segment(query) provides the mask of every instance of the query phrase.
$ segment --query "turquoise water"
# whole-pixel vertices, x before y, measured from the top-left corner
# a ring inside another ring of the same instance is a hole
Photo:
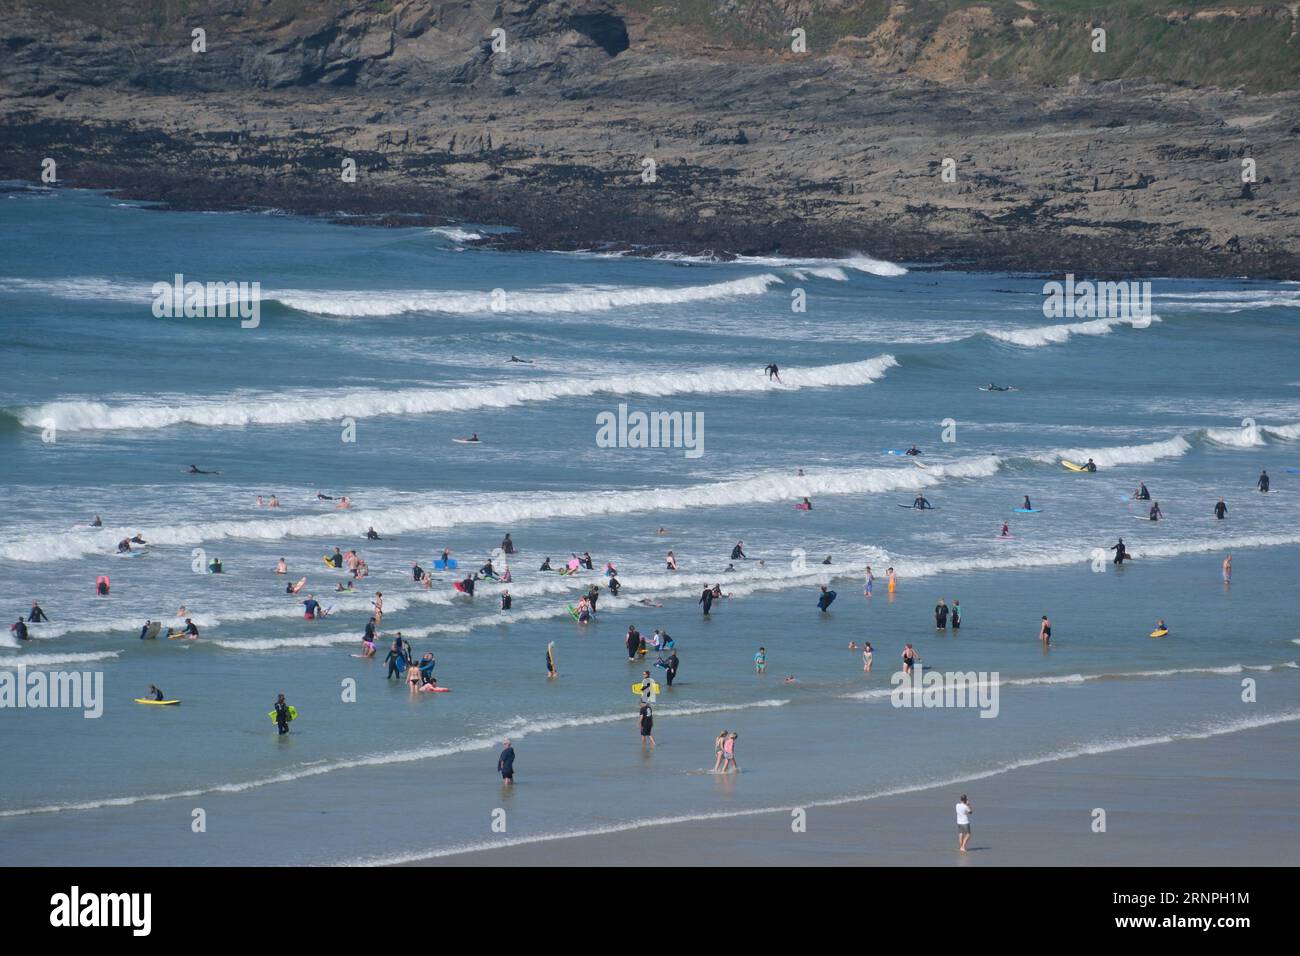
[[[844,799],[1040,760],[1300,717],[1295,588],[1299,561],[1300,441],[1300,284],[1153,279],[1154,322],[1044,318],[1042,276],[969,274],[868,259],[713,262],[472,250],[463,230],[353,228],[276,215],[164,213],[91,193],[21,189],[0,198],[0,324],[8,373],[0,387],[0,565],[15,616],[37,598],[50,616],[26,646],[0,635],[0,668],[102,671],[107,702],[100,720],[69,710],[0,709],[0,844],[11,863],[326,863],[414,858],[494,841]],[[904,641],[937,671],[998,672],[1002,685],[997,719],[968,710],[893,709],[886,695]],[[672,633],[683,661],[677,685],[657,702],[656,751],[642,755],[623,637],[629,624]],[[191,280],[260,282],[260,320],[154,317],[150,287],[178,273]],[[375,590],[385,592],[380,657],[394,629],[435,655],[449,694],[416,696],[355,654]],[[601,447],[597,415],[630,410],[703,415],[703,449]],[[448,546],[468,569],[480,564],[510,531],[513,609],[498,610],[499,584],[459,597],[444,574],[425,592],[408,572]],[[611,560],[625,589],[584,629],[565,610]],[[321,554],[356,547],[372,569],[356,595],[336,596]],[[144,619],[170,619],[183,604],[201,629],[200,641],[137,641]],[[334,614],[309,622],[272,569],[281,557]],[[711,776],[713,738],[722,727],[739,732],[740,776]],[[494,757],[503,736],[516,740],[518,785],[503,796]],[[940,595],[964,608],[961,632],[935,633],[931,610]],[[282,691],[303,715],[281,740],[265,714]],[[536,570],[586,550],[598,569],[572,580]],[[1168,516],[1152,525],[1128,497],[1143,479]],[[1135,560],[1121,570],[1092,560],[1122,533]],[[185,702],[177,709],[133,705],[151,682]],[[695,600],[706,581],[731,592],[704,621]],[[115,557],[115,542],[139,531],[151,544],[140,558]],[[867,639],[877,652],[869,677],[847,642]],[[222,576],[194,572],[196,549],[225,563]],[[917,443],[926,469],[882,452]],[[840,595],[827,615],[814,606],[823,581]],[[547,681],[543,654],[555,641],[561,678]],[[1098,462],[1092,476],[1061,469],[1058,458]],[[1035,639],[1043,613],[1055,627],[1050,651]],[[902,510],[921,489],[939,510]],[[864,564],[878,575],[873,598],[861,594]],[[208,812],[208,833],[190,832],[194,808]],[[756,676],[750,659],[763,644],[771,666]],[[1234,553],[1234,582],[1223,586],[1219,562]],[[738,539],[751,559],[724,571]],[[1168,639],[1146,637],[1161,616],[1172,625]],[[901,580],[891,601],[883,577],[891,564]],[[505,834],[489,828],[496,807],[508,811]],[[1257,701],[1242,702],[1242,679],[1257,681]],[[778,361],[783,384],[768,383],[761,368]],[[93,595],[99,574],[111,576],[111,596]],[[1266,467],[1276,494],[1252,490]],[[1011,512],[1027,493],[1041,514]],[[807,312],[791,312],[793,291],[806,293]],[[978,391],[988,381],[1018,386],[1015,392]],[[316,491],[355,502],[342,513]],[[191,462],[221,475],[186,475]],[[477,431],[481,446],[451,442]]]

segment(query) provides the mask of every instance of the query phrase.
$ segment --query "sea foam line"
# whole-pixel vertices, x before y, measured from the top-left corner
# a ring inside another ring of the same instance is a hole
[[[109,404],[101,401],[65,400],[17,410],[16,419],[31,429],[53,427],[67,431],[91,431],[156,429],[185,424],[213,427],[286,424],[389,415],[422,415],[514,406],[604,394],[662,397],[689,394],[790,391],[812,388],[854,387],[873,383],[898,364],[893,355],[883,354],[867,360],[827,366],[783,369],[781,383],[770,382],[759,369],[700,369],[631,376],[614,375],[591,378],[562,378],[481,386],[412,388],[394,390],[362,389],[349,392],[267,394],[200,402]]]
[[[487,736],[463,739],[449,744],[347,759],[285,771],[266,778],[169,792],[127,796],[69,803],[0,810],[0,818],[72,811],[82,811],[193,797],[213,793],[240,793],[259,788],[351,769],[416,762],[489,749],[505,738],[520,739],[534,734],[577,727],[611,724],[628,720],[627,713],[535,719],[518,718]],[[746,703],[690,706],[657,710],[658,718],[696,716],[703,714],[786,706],[789,699],[765,699]]]

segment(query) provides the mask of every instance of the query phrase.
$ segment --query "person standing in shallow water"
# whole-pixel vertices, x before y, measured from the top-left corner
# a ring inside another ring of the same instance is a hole
[[[1039,638],[1045,648],[1050,645],[1052,629],[1049,619],[1047,615],[1043,615],[1041,621]]]
[[[503,747],[498,760],[498,769],[503,779],[503,785],[508,787],[512,785],[514,773],[513,768],[515,752],[511,742],[508,738],[503,743]]]

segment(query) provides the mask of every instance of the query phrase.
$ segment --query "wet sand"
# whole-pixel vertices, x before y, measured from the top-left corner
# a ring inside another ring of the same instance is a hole
[[[1300,817],[1292,808],[1300,782],[1300,723],[1291,722],[1198,740],[1185,740],[1038,765],[958,785],[808,810],[806,832],[794,833],[790,812],[642,827],[624,832],[550,840],[425,860],[414,865],[534,866],[707,865],[1050,866],[1293,866],[1300,863]],[[970,852],[957,853],[954,803],[964,790],[975,810]],[[1093,810],[1106,810],[1106,832],[1093,833]]]

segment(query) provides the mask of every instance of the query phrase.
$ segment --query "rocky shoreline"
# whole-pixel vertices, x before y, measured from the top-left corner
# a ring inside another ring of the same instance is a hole
[[[61,185],[111,190],[173,209],[271,208],[352,222],[410,225],[468,222],[512,227],[483,241],[510,250],[615,249],[637,254],[840,256],[853,253],[953,268],[1117,276],[1300,277],[1299,94],[1190,89],[1144,81],[1079,82],[1064,88],[1037,88],[1009,80],[964,84],[875,71],[846,58],[683,52],[658,48],[630,22],[630,47],[608,53],[610,25],[602,20],[597,36],[561,34],[576,52],[563,70],[497,69],[477,50],[482,75],[457,82],[455,71],[426,84],[303,84],[248,90],[236,78],[199,89],[174,75],[157,89],[120,81],[91,85],[61,81],[33,88],[29,74],[0,76],[0,178],[38,180],[43,158],[55,158]],[[348,158],[356,163],[356,182],[345,182],[340,170]],[[1242,184],[1244,160],[1255,162],[1256,182]],[[653,182],[642,175],[653,159]]]

